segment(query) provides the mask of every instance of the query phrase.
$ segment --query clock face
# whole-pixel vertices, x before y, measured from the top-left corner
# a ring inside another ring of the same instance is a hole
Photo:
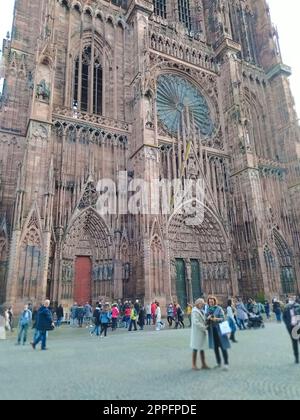
[[[182,114],[186,115],[187,110],[188,108],[191,121],[194,120],[194,124],[199,130],[203,137],[208,137],[212,135],[215,129],[211,116],[211,111],[205,98],[195,86],[187,80],[177,75],[167,74],[160,76],[158,80],[157,103],[158,117],[165,129],[173,135],[177,135],[182,126]]]

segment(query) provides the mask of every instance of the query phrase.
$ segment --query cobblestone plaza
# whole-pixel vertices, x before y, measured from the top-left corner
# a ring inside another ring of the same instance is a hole
[[[207,399],[212,400],[245,400],[249,399],[262,400],[300,400],[300,368],[293,364],[293,358],[290,340],[283,325],[269,323],[265,330],[248,331],[238,334],[239,343],[234,346],[230,352],[231,370],[227,373],[222,371],[195,372],[191,370],[191,352],[189,348],[190,330],[174,330],[134,332],[119,331],[105,339],[91,338],[85,329],[81,330],[65,327],[52,333],[48,340],[49,352],[33,351],[29,345],[22,347],[15,346],[15,336],[0,342],[0,376],[5,379],[0,382],[0,400],[12,399],[41,400],[45,399],[56,400],[191,400]],[[208,355],[209,364],[213,367],[215,363],[214,354],[210,351]]]

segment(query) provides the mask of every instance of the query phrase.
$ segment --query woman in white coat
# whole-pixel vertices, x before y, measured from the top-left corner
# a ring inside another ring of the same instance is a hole
[[[4,312],[0,306],[0,340],[5,340],[6,338],[6,331],[5,326],[6,322],[5,321]]]
[[[205,301],[202,299],[198,299],[195,304],[195,306],[192,311],[192,318],[191,341],[191,347],[193,351],[192,358],[192,370],[199,370],[197,367],[197,356],[198,350],[200,353],[200,357],[202,365],[202,369],[206,370],[210,368],[206,364],[205,356],[205,352],[208,348],[208,335],[206,322],[206,318],[204,313]]]

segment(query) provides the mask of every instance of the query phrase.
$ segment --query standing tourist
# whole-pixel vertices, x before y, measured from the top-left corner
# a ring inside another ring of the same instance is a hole
[[[204,312],[205,302],[203,299],[199,299],[195,302],[195,306],[192,311],[191,344],[191,349],[193,350],[192,359],[192,370],[199,370],[197,366],[197,355],[199,351],[202,368],[204,370],[210,369],[209,368],[206,363],[205,356],[205,352],[208,348],[207,335],[207,329],[206,320]]]
[[[9,312],[8,308],[4,311],[5,325],[5,329],[7,332],[11,332],[11,329],[9,316]]]
[[[273,311],[276,317],[277,322],[280,323],[282,322],[282,312],[281,305],[279,301],[280,300],[274,299],[273,306]]]
[[[157,301],[156,304],[156,315],[155,313],[156,319],[156,331],[160,331],[163,326],[164,328],[164,323],[162,321],[162,315],[160,305]]]
[[[146,313],[145,312],[145,308],[141,305],[139,313],[138,322],[138,324],[140,328],[140,330],[144,330],[145,322]]]
[[[44,304],[41,307],[38,312],[37,319],[37,323],[36,327],[39,333],[35,340],[31,343],[34,350],[35,350],[38,343],[41,342],[41,350],[45,351],[46,350],[47,350],[46,346],[47,334],[48,331],[53,331],[54,327],[53,319],[51,311],[49,309],[50,304],[50,300],[45,300]]]
[[[33,341],[33,342],[38,338],[39,334],[39,333],[37,329],[38,311],[39,308],[36,306],[33,307],[32,316],[32,330],[34,330]]]
[[[77,318],[78,308],[78,304],[75,302],[71,308],[70,315],[70,325],[71,327],[75,327],[77,324]]]
[[[151,317],[152,319],[151,312],[151,304],[147,304],[146,308],[147,322],[147,326],[150,326],[151,324]]]
[[[111,311],[112,319],[112,331],[114,331],[117,329],[119,314],[120,316],[120,311],[119,311],[117,303],[112,306],[112,313]]]
[[[101,309],[99,303],[96,306],[94,311],[93,314],[94,328],[90,331],[90,335],[93,336],[95,333],[98,338],[100,335],[100,331],[101,321],[100,316],[101,318]]]
[[[157,306],[156,302],[153,302],[151,306],[151,312],[153,325],[156,325],[156,312]]]
[[[13,309],[14,308],[10,307],[5,311],[6,329],[8,331],[13,332]]]
[[[93,312],[92,306],[87,302],[84,307],[84,321],[87,327],[88,329],[88,327],[91,323]]]
[[[208,327],[209,339],[209,347],[214,350],[217,362],[217,368],[221,368],[222,364],[220,352],[220,348],[222,353],[224,361],[224,369],[226,372],[229,368],[229,358],[228,351],[230,348],[230,343],[227,335],[222,335],[220,324],[225,321],[225,315],[223,309],[219,306],[216,298],[212,296],[213,297],[209,297],[208,301],[207,320],[209,328]]]
[[[294,302],[292,298],[289,303],[285,308],[283,315],[283,319],[288,331],[292,341],[294,355],[295,357],[295,363],[299,365],[299,337],[296,335],[300,333],[300,299],[296,299]]]
[[[230,339],[233,343],[237,343],[235,336],[237,329],[236,323],[235,320],[236,314],[236,310],[231,299],[228,301],[227,312],[227,316],[230,327],[232,332],[231,333]]]
[[[111,314],[109,310],[109,306],[106,304],[101,312],[100,318],[101,326],[101,330],[100,337],[103,337],[103,333],[105,338],[106,336],[107,338],[107,333],[109,324],[111,319]]]
[[[139,314],[140,308],[141,306],[139,300],[137,299],[134,305],[135,309],[137,313],[138,314]]]
[[[56,323],[56,327],[60,327],[64,318],[64,310],[62,305],[59,305],[56,310],[56,315],[57,319]]]
[[[2,307],[0,305],[0,340],[5,340],[6,338],[5,320],[4,311]]]
[[[238,299],[238,302],[236,306],[237,316],[236,314],[237,318],[238,326],[241,331],[244,330],[246,330],[246,327],[245,322],[248,321],[248,313],[246,308],[242,300],[243,299]]]
[[[265,301],[265,302],[264,306],[267,319],[270,320],[271,316],[270,313],[271,315],[271,310],[269,301]]]
[[[29,310],[28,305],[25,305],[23,311],[20,316],[19,321],[19,332],[18,336],[17,345],[21,345],[21,341],[24,346],[27,342],[27,338],[28,330],[32,321],[32,312]]]
[[[133,304],[131,304],[130,322],[129,331],[130,332],[132,331],[132,327],[134,327],[134,331],[137,331],[137,319],[138,315],[135,308]]]
[[[83,323],[84,319],[85,311],[84,307],[81,305],[79,306],[78,306],[77,310],[76,317],[78,321],[78,327],[81,328],[83,327]]]
[[[125,328],[128,329],[130,325],[131,315],[131,307],[128,302],[125,307],[124,324]]]
[[[192,319],[191,319],[192,317],[193,305],[189,304],[187,306],[186,313],[188,317],[189,321],[189,328],[191,328],[192,324]]]

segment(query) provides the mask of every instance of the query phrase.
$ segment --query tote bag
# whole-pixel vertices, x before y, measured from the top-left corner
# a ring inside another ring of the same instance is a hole
[[[220,324],[220,328],[222,336],[226,335],[231,334],[232,330],[231,329],[228,321],[225,321]]]

